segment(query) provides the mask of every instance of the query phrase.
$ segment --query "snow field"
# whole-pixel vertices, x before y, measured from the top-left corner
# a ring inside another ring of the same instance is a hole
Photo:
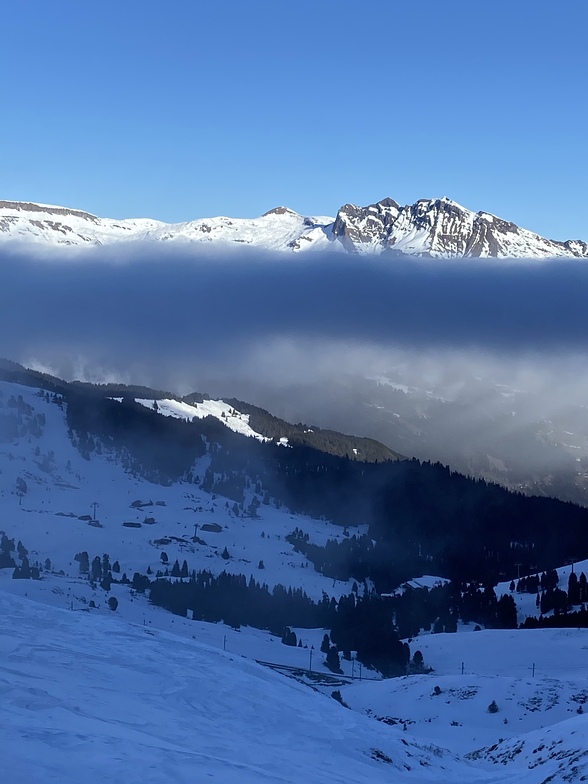
[[[298,526],[319,544],[343,532],[329,523],[293,515],[287,510],[261,505],[258,520],[235,516],[225,502],[185,482],[162,488],[130,475],[107,453],[84,460],[68,439],[64,411],[29,388],[0,382],[0,414],[6,413],[10,397],[19,398],[46,417],[42,433],[0,443],[0,528],[27,547],[31,562],[51,559],[53,571],[38,581],[11,579],[12,569],[0,569],[0,696],[7,708],[8,768],[12,781],[48,780],[69,784],[83,766],[90,779],[177,782],[216,778],[220,781],[358,781],[399,780],[544,782],[543,767],[560,782],[570,766],[585,774],[579,739],[588,747],[585,718],[576,712],[588,699],[588,630],[473,631],[473,623],[452,635],[426,635],[411,640],[411,651],[420,649],[433,674],[373,682],[365,669],[360,683],[317,686],[323,695],[247,662],[254,659],[300,668],[316,671],[326,673],[319,647],[325,630],[294,630],[305,648],[291,648],[265,631],[192,621],[169,614],[118,584],[108,594],[80,577],[75,553],[87,549],[91,559],[106,552],[132,580],[133,572],[162,569],[161,552],[168,553],[168,566],[186,559],[189,569],[242,573],[263,582],[303,588],[313,598],[349,593],[352,583],[335,583],[316,572],[283,538]],[[479,753],[473,766],[455,758],[498,743],[498,749]],[[292,722],[283,695],[306,694],[304,706],[295,699]],[[164,401],[160,414],[183,416],[175,401]],[[352,712],[325,698],[337,687]],[[100,527],[91,526],[78,515],[90,514],[95,500]],[[514,593],[521,614],[526,608],[535,596]],[[116,614],[106,607],[110,594],[119,599]],[[21,499],[16,489],[19,476],[28,483]],[[394,762],[371,759],[373,747]],[[355,665],[341,658],[341,666],[349,677]],[[220,531],[201,531],[205,523],[218,523]],[[227,562],[219,556],[225,546],[232,554]],[[123,521],[142,523],[140,528],[124,528]],[[427,576],[417,582],[432,585],[438,578]],[[204,475],[206,456],[194,469]],[[427,747],[432,744],[450,749],[447,754]],[[205,545],[192,541],[194,527]],[[567,571],[559,570],[561,584],[567,584]],[[552,749],[544,760],[536,748]],[[233,714],[224,724],[221,709]],[[487,712],[494,699],[499,711]],[[578,574],[588,564],[575,564]]]
[[[0,593],[0,696],[3,706],[3,772],[15,784],[43,781],[65,784],[96,780],[179,784],[213,780],[229,784],[256,782],[305,782],[321,784],[403,781],[420,782],[443,780],[458,774],[471,780],[475,767],[439,750],[423,749],[387,728],[269,670],[189,640],[127,625],[113,618],[103,618],[54,609]]]

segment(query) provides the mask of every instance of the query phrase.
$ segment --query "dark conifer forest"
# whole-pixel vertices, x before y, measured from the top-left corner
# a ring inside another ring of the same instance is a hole
[[[406,673],[411,651],[401,640],[426,632],[455,632],[458,622],[481,624],[488,628],[517,628],[517,615],[512,593],[524,591],[536,595],[537,617],[527,619],[525,626],[586,626],[587,577],[572,575],[567,587],[558,586],[556,566],[588,557],[588,509],[554,499],[524,496],[488,482],[463,476],[442,465],[401,458],[375,442],[300,425],[289,426],[258,408],[248,407],[252,423],[270,440],[263,442],[237,434],[213,417],[188,421],[159,415],[156,403],[165,393],[139,388],[70,384],[11,366],[0,368],[0,374],[51,390],[44,393],[65,412],[70,440],[86,460],[99,453],[114,455],[125,471],[163,485],[181,480],[225,499],[241,517],[256,519],[261,504],[281,506],[301,515],[327,520],[340,527],[341,534],[319,545],[297,526],[286,538],[289,547],[305,556],[318,572],[335,580],[355,580],[353,592],[336,600],[326,595],[317,603],[300,590],[267,585],[237,574],[189,573],[186,561],[154,576],[136,573],[132,580],[98,555],[90,565],[87,552],[76,555],[81,571],[108,592],[112,583],[128,584],[132,590],[150,592],[150,601],[177,614],[203,620],[268,629],[292,645],[292,627],[320,627],[330,630],[327,652],[336,673],[338,656],[355,651],[360,662],[389,676]],[[0,551],[1,562],[14,566],[14,579],[36,579],[43,571],[5,537]],[[448,582],[431,589],[399,588],[405,581],[423,574],[440,574]],[[492,586],[512,579],[510,593],[498,597]],[[151,408],[135,403],[137,396],[154,400]]]
[[[347,541],[319,548],[300,539],[292,543],[312,561],[317,569],[334,578],[372,579],[380,593],[391,590],[404,580],[422,573],[439,574],[454,580],[493,583],[516,576],[521,564],[527,572],[554,568],[570,559],[588,558],[588,509],[554,499],[524,496],[488,482],[465,477],[442,465],[409,460],[365,462],[325,452],[306,445],[283,446],[272,441],[264,443],[235,433],[212,417],[188,422],[163,416],[128,399],[118,401],[70,390],[66,392],[68,426],[75,445],[87,454],[99,443],[123,453],[128,469],[165,484],[179,479],[194,481],[192,470],[195,459],[208,453],[210,460],[203,482],[205,489],[239,502],[247,483],[257,487],[264,502],[281,504],[297,513],[325,519],[353,531],[353,526],[368,525],[368,535],[351,535]]]

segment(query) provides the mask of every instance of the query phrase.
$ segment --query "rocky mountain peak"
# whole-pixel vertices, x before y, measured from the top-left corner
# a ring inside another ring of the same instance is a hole
[[[297,216],[298,214],[294,211],[284,206],[278,206],[263,213],[262,217],[266,217],[272,215],[286,215]]]
[[[147,219],[114,220],[97,217],[83,211],[26,202],[0,201],[0,241],[15,241],[52,245],[95,245],[137,241],[161,242],[178,241],[190,244],[204,242],[248,244],[269,250],[304,252],[311,250],[341,250],[355,254],[379,254],[441,258],[548,258],[557,257],[588,258],[588,243],[580,240],[556,241],[547,239],[487,212],[473,212],[445,196],[441,198],[423,199],[403,206],[389,197],[363,207],[349,203],[342,206],[334,219],[305,217],[284,206],[275,207],[261,216],[272,220],[228,218],[201,219],[187,223],[167,224]]]
[[[347,204],[340,209],[333,225],[333,234],[349,252],[360,253],[365,252],[445,258],[468,257],[516,257],[543,258],[562,256],[588,258],[588,244],[580,241],[559,242],[543,238],[536,234],[486,212],[475,213],[446,197],[431,199],[421,199],[410,205],[401,206],[391,198],[363,207]]]
[[[347,249],[354,252],[358,251],[357,245],[374,242],[374,238],[386,238],[394,225],[399,213],[400,205],[391,198],[387,198],[363,208],[352,204],[346,204],[339,209],[333,225],[333,236],[341,240]]]

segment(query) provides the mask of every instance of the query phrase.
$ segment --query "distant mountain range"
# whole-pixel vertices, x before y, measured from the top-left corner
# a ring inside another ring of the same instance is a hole
[[[79,246],[107,245],[123,242],[170,242],[189,246],[194,244],[241,245],[276,251],[298,251],[325,250],[356,254],[399,255],[439,258],[548,258],[553,257],[588,258],[588,243],[580,240],[557,241],[548,239],[486,212],[475,213],[444,197],[440,199],[421,199],[411,205],[402,206],[388,198],[366,207],[347,204],[339,209],[335,218],[300,215],[285,207],[277,207],[254,219],[215,217],[174,224],[148,219],[107,219],[76,209],[24,202],[0,201],[0,243],[15,242],[49,246]]]

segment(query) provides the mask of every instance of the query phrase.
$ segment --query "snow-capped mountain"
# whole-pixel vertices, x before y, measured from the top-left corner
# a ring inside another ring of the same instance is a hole
[[[296,250],[308,247],[329,247],[332,240],[331,232],[332,218],[316,218],[304,217],[284,207],[275,208],[256,219],[237,219],[221,217],[171,224],[149,219],[133,219],[117,220],[98,217],[83,211],[61,207],[31,203],[0,201],[0,241],[14,240],[51,246],[86,246],[138,241],[145,242],[155,241],[191,244],[224,243],[256,246],[269,250]]]
[[[446,198],[420,200],[411,205],[401,206],[391,199],[385,199],[366,208],[348,204],[340,209],[332,228],[333,237],[354,252],[391,252],[406,255],[427,256],[443,258],[471,257],[525,258],[574,257],[588,257],[588,244],[580,241],[559,242],[547,239],[486,212],[475,213]]]
[[[550,240],[486,212],[475,213],[446,198],[420,200],[411,205],[402,206],[388,198],[366,207],[347,204],[340,208],[335,218],[320,216],[302,216],[285,207],[277,207],[254,219],[215,217],[174,224],[148,219],[116,219],[101,218],[80,210],[26,202],[0,201],[0,242],[15,241],[52,246],[86,246],[138,241],[172,242],[187,245],[210,243],[249,246],[275,251],[331,250],[359,254],[392,254],[440,258],[473,257],[519,258],[588,257],[588,243],[578,240],[558,241]]]

